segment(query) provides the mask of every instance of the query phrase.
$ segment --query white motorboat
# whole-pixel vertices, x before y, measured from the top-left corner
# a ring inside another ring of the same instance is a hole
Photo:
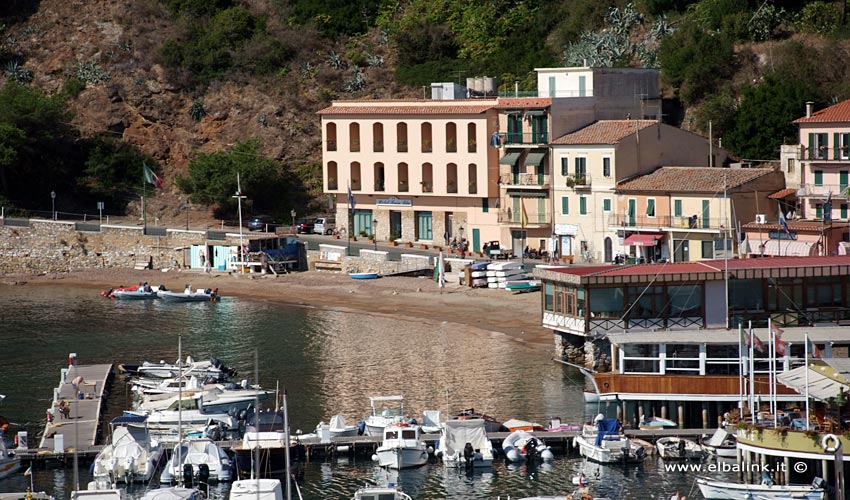
[[[218,289],[211,289],[209,288],[192,290],[191,285],[187,285],[183,292],[167,291],[163,291],[158,293],[159,298],[171,302],[214,302],[220,299],[218,293]]]
[[[334,415],[330,420],[329,425],[322,422],[319,423],[316,428],[316,434],[321,435],[322,427],[328,425],[329,438],[352,436],[356,436],[358,432],[357,426],[353,425],[346,425],[344,417],[341,415]]]
[[[212,481],[223,482],[232,481],[232,473],[231,462],[225,451],[210,439],[201,439],[185,440],[180,443],[179,449],[175,449],[165,467],[161,476],[161,482],[170,483],[180,478],[188,479],[183,476],[188,468],[192,473],[192,478],[200,483],[206,483]]]
[[[96,478],[87,484],[87,490],[71,491],[70,500],[124,500],[124,490],[118,489],[110,482],[108,478]]]
[[[603,464],[626,463],[640,463],[646,458],[646,451],[643,446],[633,442],[621,433],[621,425],[618,419],[601,419],[597,421],[597,426],[587,425],[583,426],[582,433],[574,438],[581,455],[591,461]]]
[[[20,458],[6,448],[2,435],[2,431],[0,431],[0,480],[11,475],[18,471],[21,465]]]
[[[167,408],[152,410],[124,410],[124,416],[148,416],[147,425],[152,429],[161,430],[165,427],[176,427],[182,418],[182,425],[193,426],[206,425],[210,420],[222,423],[233,429],[237,424],[236,418],[230,414],[230,410],[213,412],[207,410],[201,397],[180,398],[180,394],[172,398]],[[236,408],[235,413],[245,408],[254,401],[249,399],[242,402],[242,406],[237,406],[237,402],[230,403]]]
[[[106,445],[96,457],[93,468],[93,474],[95,478],[107,478],[109,483],[122,482],[128,483],[149,481],[163,456],[163,450],[158,442],[151,439],[146,423],[146,417],[117,417],[111,422],[112,428],[112,438],[110,444]]]
[[[554,459],[554,455],[550,448],[541,440],[529,432],[522,430],[516,430],[507,436],[502,443],[502,447],[505,454],[506,460],[513,462],[521,462],[527,460],[532,461],[540,459],[547,462]]]
[[[125,364],[119,365],[119,371],[133,376],[153,378],[171,378],[187,376],[196,376],[203,379],[212,379],[218,381],[223,381],[236,375],[235,371],[223,365],[218,358],[211,358],[206,361],[195,361],[191,356],[187,356],[186,361],[182,364],[179,358],[173,365],[164,361],[154,362],[144,361],[141,365]]]
[[[467,467],[491,467],[493,462],[493,446],[486,434],[484,419],[472,419],[468,420],[447,420],[435,454],[441,457],[446,466]]]
[[[719,500],[723,499],[734,500],[750,500],[754,499],[763,500],[823,500],[825,492],[820,479],[816,478],[812,485],[799,485],[743,484],[719,481],[706,478],[697,478],[696,482],[704,498],[708,500]]]
[[[145,493],[141,500],[206,500],[206,496],[199,490],[195,488],[179,487],[166,487],[150,490]]]
[[[145,291],[144,289],[139,289],[134,291],[118,290],[112,292],[111,296],[117,299],[124,300],[150,300],[158,298],[158,290]]]
[[[656,442],[656,448],[661,458],[665,460],[700,460],[704,457],[705,453],[701,445],[692,440],[678,437],[661,437]]]
[[[423,465],[427,462],[428,456],[426,445],[420,438],[421,430],[418,425],[411,425],[404,423],[398,423],[384,428],[382,444],[377,448],[375,458],[380,466],[395,469],[400,469],[416,467]]]
[[[175,395],[182,390],[185,394],[202,389],[204,385],[198,377],[192,376],[184,377],[182,379],[174,378],[161,379],[159,378],[141,378],[135,379],[130,382],[132,390],[137,394],[151,396],[149,395],[166,394]]]
[[[262,471],[261,475],[286,473],[287,451],[288,449],[290,463],[302,459],[305,455],[305,447],[295,437],[290,434],[288,444],[286,440],[287,432],[284,422],[285,418],[282,411],[267,411],[249,415],[241,442],[232,448],[239,470],[255,470]]]
[[[264,479],[258,478],[256,479],[247,479],[234,481],[230,489],[229,500],[283,500],[282,484],[279,479]]]
[[[370,397],[370,414],[365,420],[364,434],[370,436],[382,436],[383,432],[386,427],[403,421],[404,415],[403,396],[396,395],[394,396],[378,396]]]
[[[394,485],[391,484],[386,486],[369,486],[361,488],[356,491],[352,500],[413,500],[410,496],[404,493]]]
[[[737,455],[737,441],[734,435],[730,434],[723,428],[718,428],[710,439],[701,443],[704,450],[709,454],[713,454],[720,458],[732,459],[736,459]]]

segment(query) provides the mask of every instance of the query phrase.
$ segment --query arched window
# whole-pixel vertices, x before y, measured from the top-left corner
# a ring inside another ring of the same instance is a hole
[[[349,151],[354,152],[360,152],[360,128],[358,123],[351,123],[349,126],[349,138],[350,144]]]
[[[326,151],[337,151],[337,131],[336,124],[332,122],[326,123]]]
[[[327,165],[327,186],[328,190],[334,190],[338,189],[338,167],[336,161],[329,161]]]
[[[408,152],[408,142],[407,123],[399,123],[396,125],[397,145],[397,152]]]

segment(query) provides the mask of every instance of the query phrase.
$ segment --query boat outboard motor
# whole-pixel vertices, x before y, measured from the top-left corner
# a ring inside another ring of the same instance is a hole
[[[366,425],[365,420],[363,420],[359,422],[357,426],[358,434],[360,436],[364,435],[366,427]]]
[[[526,452],[526,456],[528,460],[532,460],[537,457],[538,453],[536,439],[532,438],[526,443],[525,448]]]
[[[183,464],[183,482],[185,486],[191,486],[193,483],[193,479],[194,473],[192,464]]]
[[[467,466],[468,467],[472,466],[474,460],[475,452],[473,445],[469,441],[464,445],[463,456]]]
[[[198,465],[198,483],[208,484],[210,475],[210,470],[208,464],[203,463]]]
[[[680,458],[684,458],[686,453],[685,454],[686,448],[686,444],[683,438],[678,441],[678,453]]]
[[[639,461],[643,461],[645,459],[646,453],[646,449],[642,446],[640,446],[635,452],[636,457]]]

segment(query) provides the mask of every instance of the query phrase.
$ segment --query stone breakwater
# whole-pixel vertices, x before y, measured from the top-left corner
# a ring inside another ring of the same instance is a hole
[[[29,274],[67,272],[96,268],[109,268],[113,267],[130,268],[148,264],[155,268],[170,267],[175,259],[182,264],[184,256],[184,249],[193,244],[204,244],[207,240],[207,231],[155,228],[157,235],[151,234],[151,227],[145,235],[142,227],[43,220],[11,219],[0,220],[0,274],[24,273]],[[231,241],[230,236],[223,241]],[[238,242],[238,235],[234,241]]]

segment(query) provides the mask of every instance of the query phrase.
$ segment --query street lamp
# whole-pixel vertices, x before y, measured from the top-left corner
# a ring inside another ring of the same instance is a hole
[[[462,225],[458,227],[458,229],[460,237],[460,241],[459,243],[461,251],[461,256],[465,258],[465,249],[463,233],[464,229]]]
[[[290,213],[292,220],[293,235],[295,232],[296,234],[296,224],[295,220],[296,216],[296,212],[294,208],[293,208]]]
[[[57,220],[57,216],[55,208],[55,201],[56,195],[55,191],[51,191],[50,196],[51,196],[52,204],[52,213],[53,217],[52,217],[54,221]]]
[[[374,248],[376,252],[377,250],[377,234],[376,236],[377,226],[378,222],[377,219],[373,219],[372,223],[373,223],[372,229],[373,235],[372,234],[373,238]]]

